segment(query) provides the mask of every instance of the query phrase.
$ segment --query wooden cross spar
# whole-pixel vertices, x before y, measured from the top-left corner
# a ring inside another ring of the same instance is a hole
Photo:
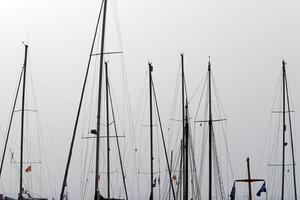
[[[251,186],[252,182],[256,182],[265,181],[264,179],[253,179],[251,178],[250,167],[250,163],[249,156],[246,161],[247,161],[247,168],[248,178],[246,179],[241,179],[234,181],[237,182],[241,182],[248,183],[249,195],[249,200],[252,200],[252,193]]]

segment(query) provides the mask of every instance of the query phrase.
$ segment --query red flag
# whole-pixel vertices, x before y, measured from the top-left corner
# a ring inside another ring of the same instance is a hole
[[[175,182],[177,179],[176,175],[175,174],[173,177],[172,175],[172,178]]]
[[[29,165],[25,170],[26,173],[28,173],[32,171],[31,165]]]

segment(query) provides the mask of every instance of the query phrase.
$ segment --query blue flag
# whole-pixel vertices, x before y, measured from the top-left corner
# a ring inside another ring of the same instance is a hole
[[[259,197],[260,197],[262,192],[267,192],[265,182],[264,182],[260,189],[257,193],[256,195]]]
[[[234,184],[231,191],[230,196],[230,200],[235,200],[235,191],[236,193],[235,182]]]

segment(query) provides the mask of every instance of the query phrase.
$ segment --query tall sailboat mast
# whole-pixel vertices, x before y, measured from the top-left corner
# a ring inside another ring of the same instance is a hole
[[[106,118],[107,136],[107,196],[108,194],[107,198],[110,199],[110,142],[109,137],[110,139],[109,124],[110,126],[109,117],[109,96],[108,91],[109,93],[108,75],[107,62],[105,62],[105,68],[106,84]]]
[[[23,83],[22,100],[21,118],[21,135],[20,152],[20,172],[19,189],[19,194],[18,199],[21,200],[23,199],[22,193],[23,191],[23,187],[22,183],[23,177],[23,147],[24,129],[24,115],[25,103],[26,85],[26,71],[27,61],[28,45],[25,44],[25,55],[23,67]]]
[[[286,91],[285,85],[286,87],[285,82],[286,75],[285,66],[285,62],[283,59],[282,64],[282,70],[283,80],[282,84],[283,88],[282,99],[283,100],[282,104],[283,108],[282,106],[283,122],[283,134],[282,155],[282,183],[281,196],[281,200],[284,200],[284,186],[285,168],[285,148],[286,144],[285,137],[286,126],[285,121],[285,89]]]
[[[96,164],[95,183],[95,194],[94,199],[97,200],[98,198],[98,191],[99,171],[99,158],[100,138],[100,122],[101,106],[102,86],[102,75],[103,67],[104,53],[105,37],[106,17],[107,4],[107,0],[102,0],[104,1],[103,8],[103,19],[102,26],[101,43],[100,60],[99,79],[98,98],[97,118],[97,123],[96,150]]]
[[[23,74],[23,67],[20,75],[16,92],[12,109],[9,122],[7,133],[4,146],[4,150],[3,150],[1,163],[0,168],[0,179],[1,177],[3,168],[5,159],[6,152],[9,138],[11,128],[13,120],[15,109],[17,102],[19,92],[21,83],[22,82]]]
[[[181,54],[181,65],[182,71],[181,69],[182,75],[181,74],[182,88],[182,119],[183,139],[183,200],[188,200],[188,130],[187,132],[188,126],[188,120],[185,113],[187,113],[187,101],[185,102],[186,97],[185,96],[185,85],[184,66],[184,56],[185,55]]]
[[[112,117],[114,126],[116,140],[117,142],[117,146],[119,158],[120,164],[122,175],[122,177],[124,188],[126,199],[127,200],[128,200],[128,195],[126,183],[125,178],[126,178],[125,175],[124,169],[122,161],[122,157],[121,154],[119,141],[118,137],[119,137],[117,132],[116,121],[115,117],[113,104],[112,99],[112,97],[110,89],[109,81],[109,79],[107,83],[108,87],[109,95],[111,109],[112,113]]]
[[[293,173],[294,190],[294,196],[295,200],[297,200],[297,190],[296,177],[296,173],[295,164],[296,166],[295,159],[294,151],[293,136],[292,130],[291,113],[289,100],[289,96],[287,84],[287,79],[285,76],[286,88],[286,94],[287,98],[288,112],[289,122],[291,142],[292,157]]]
[[[209,200],[212,200],[212,110],[211,93],[211,64],[209,59],[208,68],[208,83],[209,101]]]
[[[282,64],[282,78],[283,76],[282,85],[283,89],[282,90],[282,101],[283,99],[282,105],[283,109],[282,107],[283,122],[282,120],[283,126],[283,137],[282,164],[282,185],[281,196],[281,200],[284,200],[285,188],[284,189],[285,183],[284,184],[285,174],[285,149],[287,145],[286,138],[286,113],[287,112],[288,113],[289,121],[291,145],[292,157],[293,175],[294,195],[295,200],[297,200],[297,190],[296,183],[295,166],[294,147],[293,143],[293,139],[291,123],[291,116],[290,112],[291,112],[290,108],[288,92],[287,84],[286,71],[286,63],[283,59]],[[286,103],[286,99],[287,101],[288,110],[286,112]]]
[[[153,200],[153,185],[154,187],[153,178],[153,125],[152,108],[152,75],[153,67],[151,63],[149,63],[149,94],[150,112],[150,172],[150,181],[151,187],[150,200]]]
[[[104,2],[106,2],[107,1],[103,0],[101,6],[97,21],[93,39],[88,61],[87,68],[85,75],[83,86],[81,92],[81,94],[78,108],[75,122],[72,137],[69,152],[65,170],[62,186],[60,196],[60,200],[62,200],[64,199],[65,189],[67,185],[67,181],[69,169],[73,151],[74,143],[78,125],[80,113],[81,113],[81,109],[83,100],[89,71],[91,60],[93,55],[95,40],[96,42],[96,37],[98,32],[98,28],[102,12],[101,13],[103,6]]]
[[[251,178],[250,165],[250,161],[249,156],[246,161],[247,161],[247,177],[248,178],[244,179],[235,180],[235,182],[247,183],[248,185],[248,199],[251,200],[252,200],[252,183],[257,182],[265,182],[265,180],[263,179]]]
[[[248,157],[247,159],[247,168],[248,180],[250,180],[251,180],[250,165],[250,161]],[[248,184],[248,190],[249,196],[249,200],[252,200],[252,193],[251,182],[249,181]]]

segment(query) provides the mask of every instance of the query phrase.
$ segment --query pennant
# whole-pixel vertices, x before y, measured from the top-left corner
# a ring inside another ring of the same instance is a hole
[[[175,174],[173,177],[172,175],[172,178],[175,182],[177,179],[176,175]]]
[[[28,173],[32,171],[32,168],[30,164],[25,170],[26,173]]]
[[[260,197],[262,192],[266,192],[265,193],[267,192],[265,183],[265,181],[258,192],[257,192],[256,196]]]
[[[156,177],[153,182],[153,187],[156,187],[156,179],[157,181]]]
[[[235,200],[235,192],[236,194],[235,182],[234,184],[231,191],[230,196],[230,200]]]

